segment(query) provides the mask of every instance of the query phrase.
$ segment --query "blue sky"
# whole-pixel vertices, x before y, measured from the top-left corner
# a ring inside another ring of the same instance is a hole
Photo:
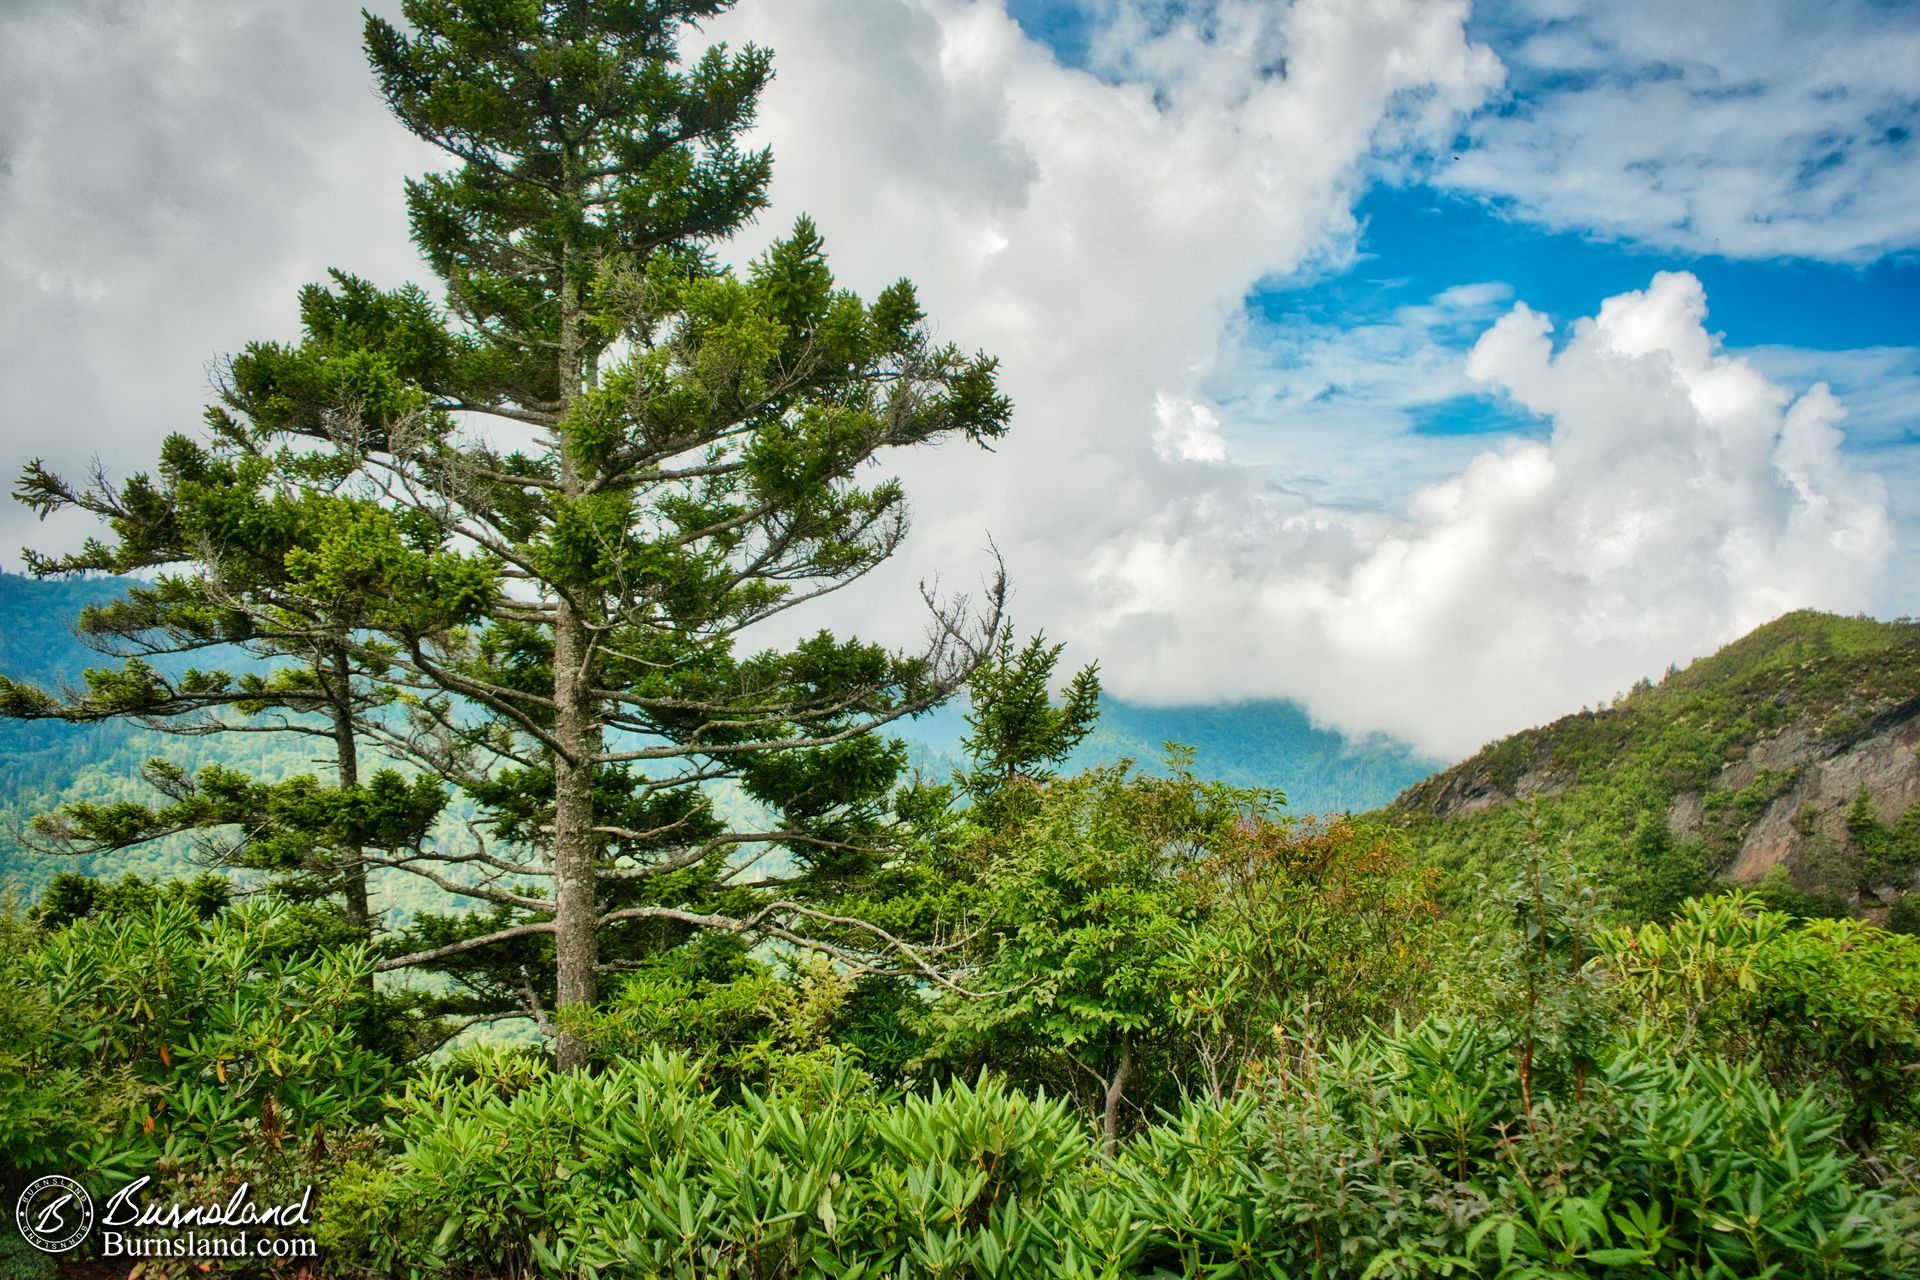
[[[963,591],[1004,557],[1019,625],[1068,641],[1123,697],[1160,703],[1286,697],[1345,732],[1390,734],[1442,757],[1601,699],[1793,608],[1920,614],[1920,5],[1865,0],[743,0],[701,35],[770,45],[778,67],[757,131],[777,157],[772,210],[722,251],[741,263],[804,211],[818,222],[844,283],[868,293],[911,276],[941,336],[995,354],[1016,407],[1012,434],[993,452],[906,451],[895,464],[915,503],[914,534],[890,568],[793,623],[916,643],[922,580]],[[425,278],[408,240],[400,184],[446,162],[389,120],[367,83],[355,0],[262,6],[255,0],[19,1],[0,7],[0,363],[9,386],[0,471],[38,455],[69,474],[143,466],[163,433],[197,423],[211,361],[255,339],[295,337],[295,290],[337,266],[391,284]],[[89,530],[0,510],[0,540],[58,550]]]
[[[1487,637],[1438,609],[1403,622],[1437,631],[1419,662],[1453,644],[1509,647],[1499,665],[1520,672],[1562,655],[1561,688],[1596,687],[1665,647],[1681,662],[1794,603],[1890,616],[1920,613],[1920,96],[1920,7],[1890,3],[1598,4],[1567,0],[1503,0],[1473,5],[1462,34],[1498,62],[1497,84],[1424,143],[1378,139],[1345,188],[1345,216],[1287,268],[1249,281],[1222,352],[1195,383],[1184,437],[1195,460],[1243,463],[1277,500],[1306,506],[1294,524],[1382,523],[1352,543],[1362,564],[1281,540],[1241,554],[1299,554],[1321,565],[1280,579],[1297,598],[1339,575],[1350,602],[1369,569],[1434,556],[1441,576],[1473,583],[1459,559],[1557,562],[1537,593],[1549,612],[1580,619],[1556,630],[1489,582]],[[1143,56],[1142,46],[1246,42],[1233,5],[1011,0],[1009,13],[1063,64],[1119,85],[1146,78],[1163,108],[1177,55]],[[1495,537],[1469,515],[1422,522],[1420,504],[1499,503],[1520,481],[1468,477],[1503,466],[1518,441],[1537,446],[1557,492]],[[1775,463],[1728,487],[1732,454],[1771,447]],[[1772,413],[1778,430],[1733,446],[1730,423]],[[1143,575],[1144,595],[1176,593],[1188,568]],[[1744,513],[1708,527],[1685,513],[1717,506]],[[1669,387],[1647,387],[1650,360],[1678,371]],[[1668,411],[1674,394],[1691,395],[1697,414],[1680,423]],[[1537,354],[1521,356],[1531,325],[1546,334]],[[1492,668],[1466,679],[1497,696]],[[1277,575],[1247,572],[1236,581],[1273,587]],[[1660,559],[1701,568],[1667,578]],[[1607,568],[1623,537],[1638,552]],[[1478,547],[1446,564],[1442,547]],[[1666,494],[1648,472],[1669,470]]]
[[[1366,184],[1352,211],[1360,227],[1350,260],[1288,279],[1262,281],[1245,299],[1248,312],[1269,322],[1351,326],[1387,320],[1396,308],[1419,303],[1463,283],[1498,282],[1536,310],[1565,321],[1591,313],[1596,300],[1641,287],[1659,270],[1685,270],[1699,278],[1711,303],[1714,329],[1734,348],[1788,347],[1807,353],[1920,347],[1920,254],[1912,245],[1836,255],[1816,249],[1745,256],[1689,252],[1657,237],[1609,234],[1612,228],[1544,225],[1508,200],[1478,197],[1422,181],[1417,172],[1387,171]],[[1521,49],[1544,26],[1578,27],[1581,5],[1544,23],[1518,6],[1483,4],[1474,8],[1466,33],[1498,54],[1511,76],[1506,97],[1490,110],[1495,116],[1525,115],[1531,104],[1607,78],[1682,78],[1678,68],[1637,66],[1626,57],[1615,66],[1556,72],[1527,71]],[[1103,29],[1090,0],[1008,0],[1008,11],[1030,37],[1045,44],[1063,64],[1101,73],[1091,48]],[[1416,408],[1419,430],[1440,434],[1502,433],[1540,428],[1535,418],[1488,395],[1451,398]],[[1920,145],[1913,136],[1920,111],[1920,76],[1907,103],[1877,120],[1879,145],[1901,152]],[[1913,6],[1890,0],[1863,8],[1896,27],[1913,27]],[[1794,365],[1803,383],[1809,370],[1855,391],[1846,361],[1823,368],[1815,362]],[[1879,424],[1893,440],[1920,441],[1920,419]],[[1911,365],[1906,396],[1920,406],[1920,366]],[[1844,158],[1844,150],[1831,143],[1820,159],[1831,165]],[[1782,167],[1808,163],[1791,149],[1781,149]],[[1801,6],[1800,22],[1819,23],[1819,6]],[[1173,21],[1189,6],[1160,5],[1164,21]],[[1473,136],[1464,131],[1451,146],[1470,149]],[[1475,333],[1458,344],[1463,359]]]
[[[1396,308],[1427,299],[1462,282],[1499,282],[1532,307],[1562,322],[1591,313],[1596,300],[1641,287],[1659,270],[1686,270],[1700,279],[1710,302],[1713,328],[1731,348],[1786,347],[1809,353],[1920,347],[1920,256],[1895,252],[1857,264],[1786,255],[1755,258],[1697,256],[1669,248],[1539,226],[1489,203],[1422,184],[1403,185],[1381,180],[1354,207],[1362,228],[1352,264],[1299,280],[1268,282],[1247,297],[1248,311],[1277,324],[1295,320],[1348,325],[1383,320]],[[1421,429],[1451,434],[1536,429],[1540,424],[1489,395],[1444,401],[1420,411]],[[1811,369],[1845,391],[1857,389],[1845,361],[1798,367],[1788,380],[1804,387]],[[1920,421],[1903,414],[1900,421],[1875,424],[1907,442],[1920,441]],[[1915,369],[1906,391],[1909,406],[1920,405],[1920,369]],[[1456,335],[1462,358],[1478,333]]]
[[[1397,302],[1428,297],[1462,281],[1504,281],[1539,310],[1567,319],[1590,312],[1594,300],[1642,286],[1655,271],[1685,268],[1700,278],[1713,304],[1714,326],[1733,347],[1788,345],[1824,350],[1920,343],[1920,257],[1891,254],[1857,265],[1786,256],[1741,259],[1690,255],[1666,248],[1541,227],[1489,204],[1423,185],[1401,186],[1383,182],[1370,188],[1355,210],[1363,225],[1358,260],[1348,269],[1313,281],[1264,289],[1249,299],[1249,305],[1274,316],[1292,313],[1348,319],[1382,313]]]

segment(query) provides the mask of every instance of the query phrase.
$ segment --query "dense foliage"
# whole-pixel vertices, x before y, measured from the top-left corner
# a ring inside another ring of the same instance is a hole
[[[390,1003],[369,988],[370,961],[364,947],[318,947],[300,918],[255,906],[220,906],[205,893],[144,890],[120,884],[71,920],[46,910],[37,926],[11,913],[0,922],[0,1160],[14,1170],[65,1169],[93,1175],[145,1172],[163,1163],[192,1170],[230,1158],[264,1135],[309,1138],[353,1127],[375,1115],[379,1091],[394,1076],[398,1048]]]
[[[1620,981],[1622,994],[1683,1048],[1698,1047],[1756,1062],[1784,1091],[1816,1086],[1831,1096],[1855,1145],[1870,1150],[1886,1124],[1910,1125],[1920,1118],[1920,1094],[1912,1080],[1920,1070],[1920,937],[1874,929],[1852,919],[1810,921],[1798,926],[1784,913],[1765,910],[1751,896],[1687,902],[1672,922],[1603,934],[1606,969]]]
[[[1920,625],[1802,612],[1787,615],[1658,682],[1645,681],[1604,708],[1587,710],[1501,740],[1469,759],[1413,787],[1385,812],[1406,827],[1424,859],[1448,870],[1447,891],[1457,903],[1470,899],[1481,877],[1507,867],[1533,827],[1547,839],[1567,842],[1581,866],[1614,887],[1617,907],[1635,920],[1661,920],[1686,898],[1707,891],[1728,866],[1754,823],[1799,782],[1800,767],[1751,763],[1755,749],[1790,732],[1812,757],[1843,750],[1914,710],[1920,691]],[[1870,800],[1856,797],[1836,837],[1814,829],[1816,813],[1796,815],[1809,830],[1808,853],[1776,869],[1761,889],[1775,904],[1801,915],[1840,915],[1864,893],[1894,901],[1920,871],[1920,815],[1885,824]],[[1677,830],[1675,804],[1685,796],[1698,802],[1698,819]]]
[[[0,715],[95,725],[119,762],[128,722],[187,734],[169,758],[25,816],[42,851],[85,859],[194,842],[215,873],[170,878],[45,872],[0,911],[0,1182],[60,1173],[107,1194],[142,1176],[174,1204],[313,1197],[311,1277],[1031,1277],[1815,1277],[1920,1275],[1920,939],[1857,919],[1822,920],[1807,884],[1703,896],[1733,840],[1793,785],[1786,771],[1724,769],[1790,724],[1852,742],[1914,696],[1915,629],[1798,615],[1618,706],[1497,745],[1379,817],[1301,815],[1274,789],[1213,778],[1190,747],[1074,770],[1102,738],[1097,668],[1061,678],[1062,646],[1013,632],[995,579],[980,610],[935,602],[927,648],[901,653],[825,633],[760,650],[758,624],[869,573],[906,535],[905,491],[868,467],[892,447],[998,438],[1009,418],[991,359],[938,344],[905,283],[864,300],[837,284],[807,220],[739,270],[714,249],[765,205],[771,157],[741,147],[771,55],[716,45],[682,63],[675,45],[726,0],[405,0],[406,29],[368,16],[367,47],[387,105],[457,166],[408,185],[415,234],[440,294],[336,276],[302,292],[300,340],[251,345],[228,365],[203,438],[170,437],[153,472],[78,488],[30,467],[21,496],[44,512],[80,506],[113,534],[37,571],[148,573],[135,586],[80,583],[79,631],[115,663],[76,665],[42,628],[0,638]],[[1847,883],[1912,881],[1920,810],[1884,815],[1866,790],[1845,813]],[[959,697],[952,767],[915,771],[893,728]],[[270,752],[244,764],[195,745],[253,733],[325,743],[319,770]],[[1240,771],[1235,710],[1198,718]],[[7,1244],[0,1276],[45,1277],[52,1263]],[[1698,792],[1698,831],[1677,839],[1669,809]],[[430,902],[390,894],[402,878],[432,887]]]
[[[389,1164],[352,1169],[334,1186],[332,1244],[396,1273],[793,1277],[1413,1276],[1417,1275],[1699,1277],[1886,1275],[1913,1265],[1907,1208],[1862,1188],[1830,1138],[1836,1119],[1811,1097],[1781,1097],[1750,1068],[1675,1061],[1622,1044],[1600,1063],[1582,1092],[1520,1102],[1502,1033],[1466,1023],[1430,1022],[1410,1031],[1313,1051],[1291,1075],[1223,1102],[1189,1102],[1105,1159],[1071,1106],[985,1079],[897,1099],[877,1096],[845,1068],[797,1090],[718,1102],[694,1060],[660,1054],[590,1078],[555,1076],[536,1063],[468,1059],[413,1084],[390,1124],[400,1152]]]
[[[1792,920],[1739,899],[1692,903],[1671,928],[1590,932],[1590,891],[1537,856],[1478,924],[1480,950],[1454,972],[1476,991],[1415,1021],[1345,1033],[1310,1009],[1282,1026],[1231,1091],[1174,1086],[1218,1025],[1190,1017],[1180,985],[1117,987],[1141,1040],[1140,1091],[1172,1090],[1111,1145],[1085,1104],[1005,1077],[1030,1051],[894,1089],[866,1070],[847,983],[823,972],[676,989],[686,1021],[644,1027],[615,1000],[593,1070],[561,1074],[533,1048],[471,1048],[409,1072],[375,1050],[381,1021],[365,1000],[362,951],[294,961],[274,913],[225,907],[205,922],[186,903],[133,892],[56,928],[11,917],[6,936],[9,1089],[0,1093],[0,1153],[17,1174],[59,1168],[108,1184],[156,1166],[185,1194],[318,1180],[317,1234],[342,1274],[626,1276],[1433,1276],[1893,1276],[1920,1273],[1905,1131],[1914,1098],[1912,1016],[1920,985],[1907,937]],[[1344,964],[1405,969],[1404,946],[1337,927],[1274,960],[1249,960],[1238,991],[1338,992]],[[1380,850],[1283,833],[1292,854],[1366,878]],[[1282,884],[1337,907],[1344,889]],[[1059,1031],[1046,1014],[1019,1008],[1033,1035]],[[1084,1000],[1059,1000],[1068,1019],[1101,1018]],[[1061,783],[1075,800],[1120,778]],[[702,1055],[661,1047],[676,1037],[708,1044]],[[1092,1044],[1068,1025],[1061,1044]]]
[[[1177,753],[1168,776],[1138,775],[1123,766],[1083,774],[1000,802],[999,822],[977,838],[973,996],[946,1001],[930,1053],[966,1072],[984,1065],[1082,1102],[1114,1146],[1125,1114],[1149,1116],[1192,1092],[1220,1099],[1284,1066],[1290,1057],[1288,1028],[1322,1041],[1417,1008],[1428,979],[1435,922],[1427,885],[1383,833],[1362,831],[1345,818],[1324,826],[1275,817],[1278,796],[1198,781]]]

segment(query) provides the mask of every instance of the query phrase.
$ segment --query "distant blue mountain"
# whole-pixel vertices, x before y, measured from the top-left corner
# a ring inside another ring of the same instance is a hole
[[[1315,726],[1303,708],[1289,700],[1263,699],[1213,705],[1155,706],[1103,696],[1100,722],[1067,763],[1069,770],[1131,759],[1148,769],[1160,765],[1168,742],[1194,747],[1199,774],[1239,785],[1279,788],[1294,812],[1367,811],[1381,806],[1444,766],[1442,762],[1419,756],[1405,745],[1383,738],[1352,740],[1333,730]],[[898,732],[916,750],[916,763],[939,773],[958,767],[961,757],[960,740],[965,731],[963,706],[947,706],[908,724]]]
[[[1100,723],[1067,764],[1071,770],[1131,758],[1147,769],[1162,762],[1166,742],[1194,747],[1199,773],[1241,785],[1280,788],[1296,812],[1376,809],[1441,766],[1385,739],[1353,741],[1314,724],[1298,705],[1278,699],[1203,706],[1155,706],[1104,697]],[[164,754],[190,766],[226,758],[273,776],[312,767],[296,743],[167,738],[123,724],[85,726],[0,720],[0,872],[9,858],[7,828],[62,800],[120,798],[139,790],[138,772],[149,755]],[[85,668],[114,663],[79,642],[70,629],[82,606],[114,600],[128,584],[112,579],[51,583],[0,573],[0,674],[54,685],[77,682]],[[942,775],[961,764],[964,706],[944,707],[900,727],[918,766]],[[233,752],[250,750],[286,758],[233,760]]]
[[[192,771],[213,763],[237,763],[262,776],[274,777],[312,770],[311,751],[304,744],[267,737],[180,737],[155,733],[125,722],[76,725],[55,721],[25,722],[0,718],[0,891],[12,888],[32,896],[59,870],[68,869],[90,874],[135,873],[166,876],[192,869],[191,838],[180,835],[125,853],[60,859],[26,853],[17,834],[35,815],[71,801],[155,800],[140,775],[147,760],[160,755]],[[116,667],[120,661],[82,644],[72,627],[83,607],[109,603],[122,596],[129,582],[112,578],[46,582],[0,572],[0,674],[55,689],[80,685],[87,667]],[[162,658],[155,665],[178,672],[193,663],[187,659]]]

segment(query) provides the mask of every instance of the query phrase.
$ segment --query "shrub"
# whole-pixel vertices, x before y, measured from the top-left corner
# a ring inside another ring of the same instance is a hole
[[[1246,1082],[1281,1068],[1292,1050],[1284,1034],[1290,1028],[1318,1041],[1361,1032],[1372,1020],[1417,1011],[1433,986],[1437,916],[1429,875],[1415,870],[1394,836],[1342,817],[1323,821],[1278,816],[1275,794],[1195,780],[1178,752],[1166,777],[1136,774],[1126,765],[1097,770],[1001,799],[1010,821],[981,839],[981,897],[970,925],[973,996],[945,994],[933,1010],[935,1041],[926,1059],[965,1078],[989,1065],[1027,1086],[1069,1095],[1100,1119],[1109,1141],[1193,1089],[1220,1100]]]
[[[278,914],[269,908],[233,908],[205,922],[191,901],[163,896],[121,911],[78,919],[50,932],[8,915],[0,926],[0,1164],[19,1174],[52,1168],[84,1173],[146,1171],[159,1161],[206,1168],[239,1152],[249,1133],[268,1141],[354,1127],[365,1116],[392,1072],[391,1064],[358,1043],[356,1025],[372,1000],[370,961],[360,948],[295,956],[275,947]]]
[[[468,1277],[528,1274],[657,1277],[911,1276],[961,1278],[1269,1275],[1361,1278],[1452,1274],[1620,1278],[1892,1275],[1913,1262],[1901,1207],[1857,1184],[1850,1157],[1830,1140],[1841,1119],[1812,1092],[1781,1096],[1758,1070],[1708,1057],[1675,1060],[1650,1043],[1617,1042],[1580,1090],[1521,1095],[1510,1032],[1474,1022],[1437,1020],[1308,1053],[1297,1070],[1221,1103],[1194,1099],[1103,1158],[1094,1127],[1061,1100],[1013,1091],[992,1077],[893,1100],[873,1093],[854,1071],[806,1094],[745,1092],[736,1104],[719,1101],[697,1060],[661,1052],[590,1077],[544,1074],[505,1093],[493,1082],[436,1075],[409,1090],[391,1127],[397,1154],[337,1182],[320,1208],[334,1246],[393,1274]]]
[[[1847,1140],[1870,1148],[1883,1124],[1920,1119],[1920,937],[1877,929],[1853,918],[1797,921],[1785,913],[1768,910],[1751,894],[1691,900],[1670,924],[1612,931],[1602,936],[1605,964],[1634,1006],[1682,1049],[1703,1049],[1743,1059],[1754,1058],[1779,1087],[1791,1090],[1811,1085],[1831,1093],[1843,1116]]]

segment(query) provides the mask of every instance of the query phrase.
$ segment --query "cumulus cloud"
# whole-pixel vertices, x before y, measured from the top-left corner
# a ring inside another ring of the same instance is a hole
[[[1065,67],[1033,45],[995,7],[930,1],[873,8],[896,70],[827,79],[809,71],[835,58],[829,0],[787,0],[742,13],[741,29],[765,33],[792,66],[768,98],[767,127],[782,165],[777,216],[804,207],[818,215],[842,266],[866,287],[910,269],[950,337],[1000,353],[1019,409],[1015,434],[993,459],[957,453],[903,462],[921,519],[912,554],[868,595],[867,631],[897,626],[904,579],[976,562],[989,530],[1012,564],[1021,621],[1079,641],[1124,695],[1163,701],[1290,695],[1349,732],[1388,732],[1445,755],[1600,697],[1799,604],[1862,608],[1888,554],[1885,493],[1838,454],[1838,406],[1824,390],[1795,398],[1713,344],[1698,283],[1679,275],[1610,302],[1555,355],[1540,318],[1520,307],[1495,325],[1511,291],[1496,282],[1467,283],[1373,325],[1287,327],[1249,319],[1244,294],[1262,278],[1338,261],[1350,247],[1352,193],[1381,151],[1444,135],[1499,85],[1499,68],[1464,36],[1463,11],[1430,5],[1220,5],[1182,15],[1165,6],[1110,4],[1088,68]],[[1406,408],[1496,392],[1547,439],[1416,436]],[[881,115],[878,137],[848,122]],[[903,231],[869,239],[875,217]],[[1469,363],[1459,351],[1492,324]]]
[[[1441,140],[1501,82],[1498,60],[1466,38],[1464,3],[1224,0],[1175,10],[1146,0],[1108,3],[1089,67],[1068,67],[1024,35],[999,5],[943,0],[888,0],[863,6],[857,28],[837,0],[764,0],[743,5],[715,34],[753,35],[778,49],[781,71],[764,105],[764,132],[777,155],[776,201],[759,234],[769,236],[803,208],[818,219],[840,270],[868,290],[903,272],[913,275],[945,337],[997,353],[1017,407],[1016,431],[994,457],[955,451],[900,462],[919,516],[912,552],[869,593],[868,631],[901,623],[897,603],[914,577],[976,564],[989,533],[1008,554],[1026,624],[1055,626],[1101,590],[1087,578],[1087,552],[1111,531],[1148,523],[1170,504],[1221,507],[1223,495],[1267,483],[1242,468],[1223,468],[1230,424],[1197,388],[1240,357],[1232,339],[1248,291],[1264,279],[1351,254],[1354,198],[1379,151]]]
[[[1443,185],[1499,200],[1517,214],[1549,224],[1693,252],[1742,257],[1787,255],[1860,262],[1920,244],[1920,103],[1913,69],[1920,64],[1920,24],[1911,6],[1864,0],[1777,0],[1676,4],[1636,0],[1574,5],[1558,0],[1506,0],[1488,5],[1480,21],[1512,72],[1507,108],[1482,115],[1467,129],[1467,144],[1437,175]]]
[[[1217,414],[1206,405],[1177,400],[1162,393],[1156,398],[1155,411],[1158,422],[1153,438],[1155,453],[1164,461],[1225,462],[1227,457],[1227,447]]]
[[[1119,669],[1164,696],[1198,696],[1226,670],[1244,691],[1299,695],[1320,715],[1350,729],[1386,731],[1446,757],[1467,752],[1488,738],[1605,697],[1674,659],[1701,653],[1793,607],[1863,608],[1878,585],[1893,543],[1885,484],[1841,454],[1840,405],[1823,384],[1795,396],[1719,344],[1706,328],[1706,295],[1691,274],[1662,273],[1645,289],[1605,300],[1596,316],[1575,323],[1557,351],[1551,324],[1521,302],[1484,333],[1467,360],[1467,375],[1552,421],[1547,440],[1512,439],[1475,457],[1459,474],[1418,491],[1392,523],[1344,523],[1340,511],[1278,504],[1255,535],[1257,502],[1222,520],[1169,509],[1149,528],[1113,536],[1097,552],[1093,571],[1109,593],[1106,648],[1126,654]],[[1268,553],[1264,563],[1230,549],[1249,535]]]
[[[9,388],[0,416],[6,478],[35,455],[69,472],[82,471],[96,454],[119,473],[150,461],[166,431],[193,428],[208,392],[208,362],[252,339],[293,336],[295,289],[337,265],[395,284],[414,270],[399,184],[433,154],[394,125],[373,93],[360,56],[358,11],[347,4],[263,5],[226,0],[24,0],[0,7],[0,320],[0,360]],[[6,548],[69,544],[85,530],[36,528],[30,515],[9,503],[0,515]]]
[[[1920,540],[1912,532],[1920,529],[1920,365],[1920,348],[1880,346],[1830,352],[1789,347],[1761,347],[1743,353],[1771,378],[1786,387],[1805,390],[1824,383],[1845,407],[1846,452],[1857,464],[1872,470],[1886,482],[1897,542],[1880,596],[1868,607],[1881,616],[1920,614],[1920,599],[1914,592],[1920,581]]]
[[[1377,144],[1444,132],[1498,83],[1498,61],[1464,39],[1465,3],[1220,0],[1146,21],[1150,0],[1115,2],[1096,71],[1064,68],[995,4],[948,0],[752,0],[713,26],[715,37],[772,44],[781,68],[760,131],[776,150],[778,209],[739,244],[743,258],[802,209],[818,214],[846,277],[871,291],[903,273],[917,277],[947,336],[1000,353],[1022,409],[1018,467],[1049,475],[1055,519],[1072,523],[1152,508],[1153,409],[1158,383],[1212,358],[1217,336],[1254,280],[1347,249],[1361,164]],[[160,433],[196,420],[209,360],[251,339],[291,333],[293,288],[337,264],[388,282],[419,274],[405,241],[399,178],[444,162],[386,119],[360,63],[355,5],[259,6],[239,0],[91,0],[75,5],[29,0],[0,12],[0,238],[0,357],[10,373],[8,469],[36,451],[71,471],[97,451],[118,466],[148,458]],[[987,527],[1006,538],[1050,538],[1025,499],[1005,491],[1004,469],[947,456],[927,469],[940,481],[922,504],[932,562],[979,550]],[[11,543],[69,541],[78,531],[39,531],[13,509],[0,516]]]
[[[994,456],[957,448],[899,459],[919,520],[901,563],[833,602],[831,622],[894,640],[918,630],[916,576],[964,587],[994,539],[1014,572],[1019,622],[1074,641],[1122,694],[1166,700],[1293,695],[1342,729],[1389,732],[1445,754],[1607,693],[1795,604],[1858,608],[1887,552],[1886,496],[1838,450],[1839,405],[1826,391],[1794,390],[1714,346],[1692,278],[1664,277],[1556,338],[1500,284],[1470,282],[1369,326],[1288,326],[1250,317],[1244,300],[1265,281],[1352,261],[1355,197],[1385,157],[1417,155],[1448,141],[1502,85],[1501,63],[1470,37],[1465,0],[1100,0],[1085,65],[1067,66],[988,0],[747,0],[709,34],[772,45],[780,67],[759,130],[776,153],[775,208],[735,246],[744,259],[804,210],[816,216],[844,280],[868,292],[909,274],[944,337],[998,354],[1017,407],[1015,431]],[[336,264],[391,282],[420,275],[406,244],[399,178],[442,163],[386,119],[360,67],[352,5],[257,6],[244,0],[30,1],[0,11],[0,355],[11,379],[6,464],[38,452],[71,469],[96,451],[119,471],[148,460],[161,433],[195,420],[208,357],[293,328],[292,288]],[[1489,448],[1485,437],[1420,435],[1407,408],[1497,393],[1533,427]],[[8,512],[13,541],[45,540]]]

